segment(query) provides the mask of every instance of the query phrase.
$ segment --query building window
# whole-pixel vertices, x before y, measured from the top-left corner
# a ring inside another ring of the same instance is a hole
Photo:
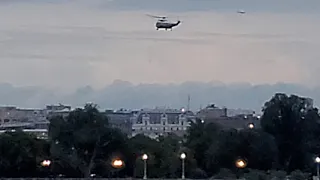
[[[181,121],[181,125],[183,126],[184,125],[184,121]]]
[[[163,125],[165,125],[165,121],[163,121]]]
[[[165,127],[163,127],[163,131],[165,131]]]
[[[4,123],[8,123],[10,120],[8,119],[4,119]]]
[[[145,125],[147,125],[147,121],[145,121]]]

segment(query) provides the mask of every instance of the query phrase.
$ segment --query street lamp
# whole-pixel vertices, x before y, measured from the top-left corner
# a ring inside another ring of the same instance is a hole
[[[315,161],[317,165],[317,179],[319,180],[319,167],[320,161],[320,157],[316,157],[315,160]]]
[[[142,158],[144,161],[144,174],[143,179],[147,179],[147,163],[148,155],[147,154],[143,154]]]
[[[47,177],[50,173],[50,169],[51,161],[49,160],[43,160],[40,164],[43,168],[43,173],[47,174],[46,175]]]
[[[182,161],[182,179],[185,179],[185,162],[186,154],[185,153],[181,153],[180,157]]]

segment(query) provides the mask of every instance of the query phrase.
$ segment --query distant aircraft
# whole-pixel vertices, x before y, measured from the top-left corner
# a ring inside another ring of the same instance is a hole
[[[246,12],[243,10],[238,10],[237,13],[241,14],[245,14]]]
[[[176,21],[178,22],[170,22],[166,19],[168,18],[164,16],[157,16],[151,15],[147,15],[147,16],[158,19],[158,20],[155,25],[156,29],[157,30],[162,29],[169,30],[167,29],[172,30],[172,28],[177,26],[182,22],[179,20]]]

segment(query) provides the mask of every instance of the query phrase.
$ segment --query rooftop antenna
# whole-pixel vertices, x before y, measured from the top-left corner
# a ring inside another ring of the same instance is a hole
[[[190,95],[188,93],[188,98],[187,111],[190,111]]]

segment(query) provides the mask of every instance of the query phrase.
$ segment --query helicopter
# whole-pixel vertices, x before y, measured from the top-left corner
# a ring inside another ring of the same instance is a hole
[[[237,13],[241,14],[245,14],[246,12],[243,10],[238,10]]]
[[[155,25],[157,31],[158,30],[163,29],[168,30],[168,29],[172,31],[172,28],[177,26],[182,22],[179,20],[176,21],[178,22],[170,22],[168,21],[166,16],[160,16],[148,15],[147,13],[147,16],[158,19],[158,20]]]

